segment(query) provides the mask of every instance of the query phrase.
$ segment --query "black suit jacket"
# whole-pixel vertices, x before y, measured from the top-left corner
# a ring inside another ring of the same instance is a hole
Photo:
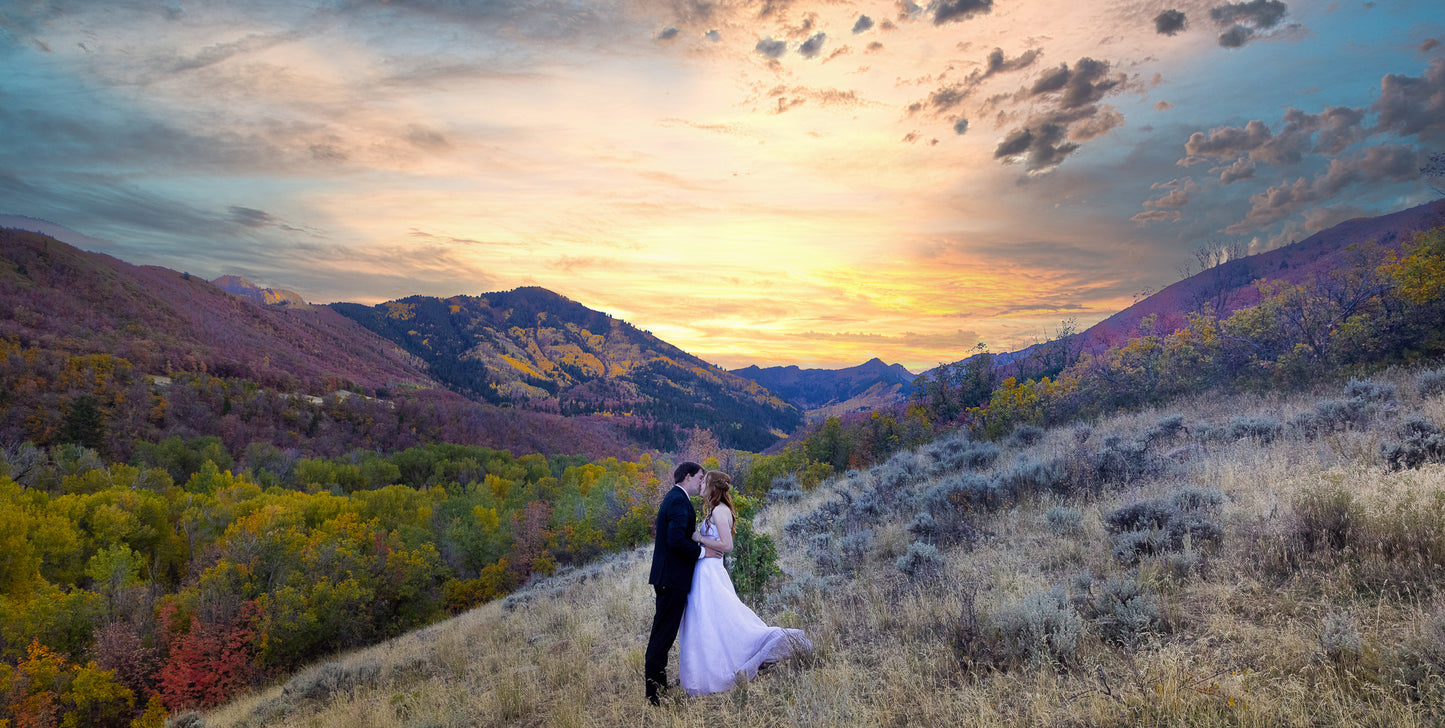
[[[655,546],[649,579],[650,584],[690,591],[693,574],[702,546],[690,539],[696,527],[696,514],[689,497],[681,487],[674,486],[665,497],[657,513],[655,525]]]

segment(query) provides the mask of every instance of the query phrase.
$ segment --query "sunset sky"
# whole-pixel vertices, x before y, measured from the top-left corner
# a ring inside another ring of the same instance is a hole
[[[620,318],[718,365],[851,366],[876,356],[916,371],[967,356],[979,342],[998,353],[1050,338],[1065,319],[1083,328],[1178,279],[1199,245],[1241,242],[1260,253],[1349,218],[1399,210],[1436,197],[1417,170],[1429,154],[1445,150],[1445,11],[1438,0],[1368,2],[952,0],[934,2],[447,0],[250,1],[246,0],[0,1],[0,225],[59,230],[69,242],[137,264],[157,264],[211,278],[231,273],[317,301],[378,302],[415,294],[450,296],[538,285]]]

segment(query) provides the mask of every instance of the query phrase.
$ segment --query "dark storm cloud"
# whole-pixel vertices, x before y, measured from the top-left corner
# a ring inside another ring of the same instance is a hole
[[[1003,50],[996,47],[989,55],[986,61],[986,68],[981,77],[986,78],[1001,73],[1021,70],[1032,65],[1043,52],[1039,49],[1031,49],[1013,59],[1006,58]]]
[[[798,50],[801,55],[806,58],[816,58],[822,50],[827,38],[826,33],[820,32],[813,35],[800,45]]]
[[[1221,26],[1247,24],[1255,28],[1268,29],[1279,24],[1287,12],[1287,5],[1279,0],[1253,0],[1250,2],[1228,4],[1210,9],[1210,17]]]
[[[1250,197],[1251,208],[1244,219],[1226,228],[1225,232],[1232,234],[1250,233],[1295,214],[1309,206],[1318,205],[1331,199],[1354,186],[1401,182],[1415,179],[1418,175],[1419,154],[1413,147],[1398,145],[1380,145],[1348,158],[1331,160],[1327,172],[1309,181],[1302,177],[1293,182],[1279,184]]]
[[[1187,25],[1187,21],[1185,13],[1176,9],[1162,11],[1154,20],[1157,33],[1171,36],[1175,35],[1185,29]]]
[[[1437,139],[1445,135],[1445,59],[1433,59],[1421,77],[1412,77],[1396,74],[1388,74],[1381,80],[1381,93],[1370,109],[1378,114],[1376,131],[1390,131],[1403,136],[1418,135],[1423,139]]]
[[[755,47],[755,51],[767,58],[776,60],[780,58],[786,53],[787,45],[785,41],[773,39],[769,37],[758,41]]]
[[[1054,167],[1079,148],[1079,144],[1066,141],[1068,130],[1065,125],[1053,123],[1047,123],[1036,126],[1017,129],[1010,133],[996,149],[994,155],[996,159],[1023,161],[1029,171],[1039,171]]]
[[[657,40],[668,41],[675,39],[680,34],[680,30],[676,27],[668,27],[659,32],[656,36]]]
[[[1230,28],[1219,35],[1218,41],[1220,46],[1227,48],[1239,48],[1246,44],[1253,34],[1253,30],[1247,26],[1241,25],[1235,25]]]
[[[874,27],[874,22],[868,15],[860,15],[852,29],[852,34],[860,34],[866,32]]]
[[[1066,64],[1040,78],[1028,92],[1032,96],[1048,95],[1058,92],[1060,106],[1065,109],[1079,108],[1096,102],[1123,83],[1123,75],[1109,77],[1110,63],[1086,57],[1080,59],[1071,70]]]
[[[934,0],[929,4],[928,9],[933,15],[933,24],[937,26],[950,22],[965,20],[976,15],[989,13],[993,5],[993,0]]]
[[[1055,166],[1079,148],[1080,143],[1102,136],[1123,123],[1123,117],[1116,109],[1096,104],[1110,93],[1124,88],[1125,78],[1123,74],[1111,74],[1109,63],[1086,57],[1081,59],[1071,68],[1066,64],[1047,72],[1030,87],[1019,92],[1014,98],[1048,99],[1056,108],[1036,115],[1023,126],[1012,131],[996,149],[995,157],[1009,162],[1024,161],[1029,171],[1039,171]]]

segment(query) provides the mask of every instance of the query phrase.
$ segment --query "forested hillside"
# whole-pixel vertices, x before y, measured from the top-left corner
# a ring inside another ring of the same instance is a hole
[[[663,449],[675,447],[680,430],[696,426],[713,431],[726,445],[747,450],[762,450],[801,423],[801,412],[755,383],[718,368],[626,323],[541,288],[520,288],[512,291],[443,299],[415,296],[370,307],[353,304],[333,304],[334,308],[379,335],[392,340],[429,365],[429,372],[453,389],[480,400],[560,414],[623,416],[640,421],[631,431],[646,444]]]
[[[86,447],[11,448],[0,465],[0,717],[16,725],[51,725],[64,716],[74,725],[124,726],[139,718],[157,726],[168,710],[211,705],[337,650],[375,643],[513,591],[531,576],[648,541],[659,485],[670,482],[671,464],[643,456],[634,462],[534,455],[517,457],[488,448],[435,444],[384,455],[359,451],[343,458],[295,458],[273,448],[256,451],[242,470],[214,438],[176,439],[139,447],[132,464],[107,463]]]

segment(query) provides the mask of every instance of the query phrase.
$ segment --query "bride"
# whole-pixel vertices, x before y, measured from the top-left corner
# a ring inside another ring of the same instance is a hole
[[[735,529],[730,476],[720,471],[706,473],[702,494],[707,515],[692,539],[705,547],[696,567],[679,632],[680,653],[679,672],[681,686],[688,694],[696,696],[730,689],[741,679],[753,679],[761,665],[777,661],[795,653],[810,651],[813,647],[800,630],[768,626],[738,598],[721,556],[732,551]]]

